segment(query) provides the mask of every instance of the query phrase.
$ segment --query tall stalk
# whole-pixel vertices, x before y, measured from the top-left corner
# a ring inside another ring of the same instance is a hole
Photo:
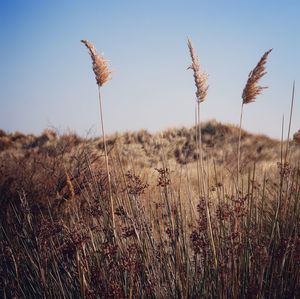
[[[261,58],[254,69],[249,73],[248,79],[243,91],[242,96],[242,103],[240,116],[239,135],[238,145],[237,170],[237,194],[239,191],[239,184],[240,170],[241,152],[240,154],[241,142],[242,121],[243,113],[243,108],[244,104],[248,104],[254,102],[257,96],[261,94],[263,90],[268,87],[263,87],[258,85],[259,80],[266,74],[265,67],[269,53],[273,50],[271,49],[266,51]]]
[[[112,188],[110,171],[109,167],[108,154],[106,141],[104,125],[104,121],[102,107],[102,100],[100,86],[98,86],[99,103],[100,111],[101,124],[102,134],[102,139],[104,147],[105,161],[107,175],[109,190],[110,209],[111,217],[111,221],[113,236],[115,236],[115,223],[114,210],[114,206],[112,194]]]
[[[203,162],[202,139],[201,129],[200,114],[200,104],[205,100],[207,93],[208,87],[207,83],[208,75],[205,73],[201,73],[200,65],[199,60],[194,48],[193,49],[192,43],[190,39],[188,39],[188,46],[190,54],[192,61],[192,65],[188,69],[193,69],[195,84],[197,89],[196,93],[197,101],[196,126],[197,133],[196,134],[196,139],[199,156],[197,159],[200,160],[200,172],[199,169],[199,163],[197,160],[198,188],[201,190],[199,179],[199,171],[201,174],[201,178],[202,192],[200,191],[199,196],[203,196],[205,199],[206,213],[207,215],[208,233],[213,252],[216,269],[217,271],[217,259],[215,246],[213,234],[212,229],[208,198],[208,194],[206,194],[205,186],[204,179],[205,181],[205,176]]]
[[[206,194],[205,183],[204,184],[205,179],[205,175],[204,168],[203,159],[202,138],[201,126],[200,117],[200,101],[197,101],[197,121],[198,141],[198,146],[197,144],[199,154],[200,162],[200,167],[201,175],[202,181],[201,179],[202,185],[202,195],[204,196],[205,200],[205,205],[207,217],[208,230],[209,236],[211,242],[216,270],[218,266],[216,250],[214,238],[212,228],[210,211],[208,198],[208,194]]]
[[[199,154],[200,156],[199,141],[199,131],[198,120],[198,116],[199,112],[197,111],[201,108],[198,109],[198,104],[195,108],[195,135],[196,147],[197,151]],[[197,178],[198,194],[201,194],[201,190],[200,175],[200,171],[199,160],[197,157],[196,162]]]
[[[93,65],[93,69],[98,87],[98,91],[100,111],[101,122],[102,136],[104,148],[105,158],[106,169],[108,181],[109,191],[110,208],[111,220],[111,226],[113,237],[115,237],[115,226],[114,209],[114,205],[113,201],[112,194],[111,178],[109,168],[108,155],[105,136],[104,124],[102,107],[102,103],[100,87],[102,87],[110,78],[111,72],[108,67],[108,63],[106,59],[102,56],[98,54],[95,48],[92,43],[87,40],[80,40],[88,49],[92,60]]]
[[[199,158],[197,158],[197,167],[201,169],[198,170],[199,175],[198,180],[199,178],[199,183],[198,181],[199,186],[200,194],[202,193],[204,196],[205,192],[204,175],[203,157],[202,144],[202,134],[201,130],[200,113],[200,103],[201,102],[197,101],[197,116],[196,121],[197,121],[196,125],[197,131],[197,147],[199,155]],[[201,179],[201,186],[200,183],[200,174],[201,174],[202,181]]]
[[[287,161],[287,159],[289,147],[289,143],[291,127],[292,118],[293,110],[294,101],[295,93],[295,80],[293,83],[292,94],[291,105],[290,109],[289,122],[288,132],[286,148],[284,162],[285,164]]]
[[[241,152],[241,137],[242,125],[243,111],[244,103],[242,102],[240,114],[239,131],[238,147],[237,166],[237,190],[239,190],[239,180],[240,168]]]

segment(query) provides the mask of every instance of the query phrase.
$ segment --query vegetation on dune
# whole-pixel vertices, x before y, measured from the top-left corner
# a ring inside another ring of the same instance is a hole
[[[159,133],[150,134],[146,129],[135,132],[116,133],[106,137],[107,149],[109,153],[117,148],[123,163],[128,166],[133,158],[136,165],[155,168],[161,161],[162,154],[173,164],[184,165],[189,164],[193,164],[199,156],[195,142],[196,138],[196,127],[188,128],[182,127],[176,128],[168,129]],[[49,152],[50,156],[55,154],[58,147],[68,152],[87,146],[93,154],[101,158],[104,153],[104,147],[102,138],[83,138],[71,133],[67,133],[62,135],[58,135],[53,131],[47,130],[39,136],[26,135],[17,132],[13,133],[7,133],[3,131],[0,136],[0,156],[9,154],[19,156],[34,154],[44,152]],[[237,126],[223,124],[213,120],[202,124],[201,129],[203,152],[203,159],[206,160],[213,158],[216,164],[225,166],[233,171],[233,166],[236,165],[236,146],[238,141],[239,129]],[[281,146],[280,141],[270,138],[264,135],[255,135],[242,130],[241,137],[241,146],[243,150],[242,163],[242,172],[245,172],[248,166],[255,161],[258,165],[260,164],[274,166],[277,160],[280,160],[280,150]],[[293,155],[299,150],[295,143],[291,143]],[[295,141],[297,138],[297,133],[295,133]]]
[[[250,135],[239,126],[226,125],[213,121],[200,123],[200,106],[207,94],[207,75],[201,73],[199,60],[189,39],[188,43],[196,87],[196,127],[171,129],[153,135],[145,130],[105,136],[100,89],[110,77],[107,61],[98,54],[90,42],[82,40],[90,52],[99,92],[102,138],[81,138],[74,134],[59,135],[47,129],[39,136],[0,132],[0,298],[300,298],[300,159],[299,132],[293,134],[293,141],[289,140],[294,97],[293,92],[287,141],[277,141],[262,135]],[[243,104],[251,102],[263,89],[256,85],[263,74],[269,50],[250,74],[243,95]]]
[[[262,295],[288,298],[295,295],[299,284],[298,271],[300,252],[299,219],[299,185],[300,173],[298,161],[300,149],[296,142],[290,144],[291,162],[283,167],[276,165],[280,160],[280,142],[264,136],[252,135],[243,131],[242,138],[243,158],[243,188],[238,199],[233,197],[234,189],[233,179],[236,165],[236,145],[238,140],[239,128],[212,121],[202,125],[204,167],[207,178],[207,192],[209,200],[218,261],[218,269],[214,265],[206,224],[205,202],[198,196],[196,173],[197,149],[195,145],[195,129],[179,128],[152,135],[145,130],[108,136],[107,143],[111,164],[113,198],[115,202],[116,240],[113,244],[109,235],[110,215],[109,193],[106,174],[103,142],[100,138],[84,139],[72,134],[58,136],[49,130],[39,136],[1,133],[0,171],[1,217],[1,283],[2,295],[37,298],[86,297],[153,297],[198,296],[245,297]],[[271,240],[273,222],[278,203],[281,208],[274,235]]]

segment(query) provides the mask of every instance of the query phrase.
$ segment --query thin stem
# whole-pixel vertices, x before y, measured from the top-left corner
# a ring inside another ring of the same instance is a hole
[[[200,101],[197,101],[197,118],[198,138],[198,142],[197,144],[199,153],[200,163],[201,176],[202,188],[202,195],[204,196],[205,200],[206,209],[208,226],[208,231],[210,238],[212,248],[213,252],[216,270],[218,266],[216,250],[214,239],[211,222],[211,218],[208,199],[208,194],[206,194],[205,185],[204,180],[205,182],[204,171],[203,161],[202,142],[202,134],[201,130],[200,113]]]
[[[196,132],[195,136],[197,152],[199,153],[199,147],[198,134],[199,136],[198,127],[198,116],[197,107],[195,107],[195,128]],[[199,196],[201,196],[201,192],[200,177],[200,171],[199,160],[197,157],[196,161],[197,169],[197,174],[198,190]]]
[[[239,132],[238,146],[238,150],[237,171],[237,193],[239,190],[239,184],[240,168],[241,152],[241,137],[242,125],[243,111],[244,103],[242,102],[240,115]]]
[[[284,126],[284,114],[282,118],[281,135],[281,157],[280,176],[279,193],[278,200],[275,215],[273,222],[270,240],[269,245],[269,251],[271,248],[274,236],[276,226],[279,218],[279,214],[282,200],[283,186],[283,171],[284,167],[282,163],[283,149],[283,144]]]
[[[288,132],[287,142],[285,155],[284,162],[285,163],[287,162],[287,158],[289,146],[290,133],[291,129],[291,125],[293,109],[294,100],[295,92],[295,81],[293,82],[292,97],[290,111],[289,123]]]
[[[203,159],[202,144],[202,134],[201,130],[200,113],[200,101],[197,101],[197,129],[198,137],[197,144],[199,156],[200,164],[200,168],[202,187],[202,192],[203,196],[205,194],[204,175]]]
[[[112,228],[113,238],[115,238],[115,228],[114,209],[114,205],[112,195],[111,178],[109,168],[108,155],[106,141],[105,135],[104,124],[102,108],[102,101],[100,89],[100,86],[98,86],[98,90],[100,111],[101,121],[102,134],[103,146],[104,144],[105,161],[107,174],[109,189],[109,194],[111,213],[111,220]]]

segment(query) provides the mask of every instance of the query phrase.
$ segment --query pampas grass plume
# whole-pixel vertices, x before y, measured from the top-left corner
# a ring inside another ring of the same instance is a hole
[[[261,94],[263,90],[267,88],[268,87],[263,87],[258,85],[258,81],[267,73],[265,70],[265,66],[269,53],[273,50],[271,49],[264,53],[264,54],[256,66],[249,74],[247,82],[242,94],[243,104],[247,104],[255,101],[256,97]]]
[[[93,66],[93,71],[94,71],[97,84],[101,87],[102,86],[109,80],[111,79],[110,74],[111,76],[111,72],[108,67],[108,61],[102,56],[98,54],[95,48],[92,43],[87,40],[81,40],[81,41],[88,49],[92,60]]]
[[[194,77],[195,83],[197,89],[196,93],[197,101],[202,103],[205,99],[207,94],[208,87],[207,82],[208,78],[208,74],[204,73],[201,73],[201,70],[199,60],[194,48],[190,39],[188,39],[188,46],[190,53],[190,54],[192,61],[192,65],[187,69],[192,69],[194,73]]]

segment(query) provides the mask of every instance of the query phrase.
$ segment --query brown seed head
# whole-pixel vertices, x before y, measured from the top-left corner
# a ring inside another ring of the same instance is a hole
[[[208,74],[206,73],[201,73],[200,65],[198,57],[196,54],[195,50],[192,45],[192,43],[190,39],[188,39],[188,46],[190,53],[190,54],[192,61],[192,65],[187,69],[192,69],[194,73],[194,77],[195,83],[197,89],[196,93],[197,101],[202,103],[205,99],[207,94],[208,87],[207,82],[208,78]]]
[[[293,136],[294,141],[299,144],[300,144],[300,130],[298,130]]]
[[[258,82],[267,72],[265,70],[265,66],[269,53],[273,50],[271,49],[264,53],[264,54],[256,66],[249,74],[247,82],[242,94],[243,104],[247,104],[255,101],[256,97],[265,89],[268,87],[257,86]]]
[[[102,56],[97,53],[95,48],[92,43],[91,43],[87,40],[81,40],[81,41],[88,49],[92,60],[93,66],[93,70],[95,74],[96,81],[99,86],[101,86],[111,79],[110,76],[111,72],[108,67],[108,61]]]

